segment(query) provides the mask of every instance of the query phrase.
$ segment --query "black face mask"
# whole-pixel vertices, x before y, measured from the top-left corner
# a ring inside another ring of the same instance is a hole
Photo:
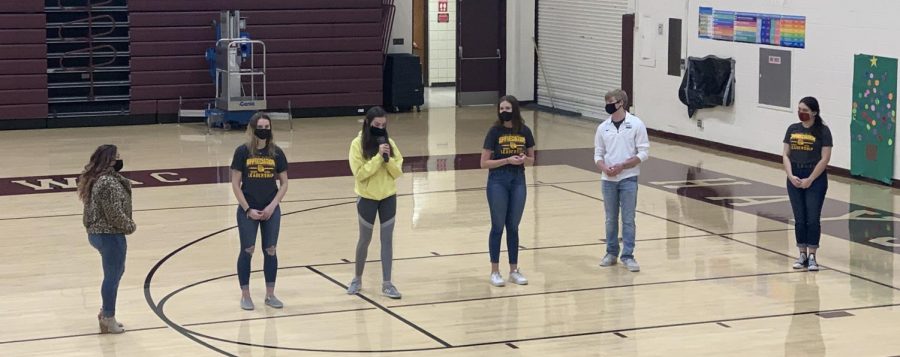
[[[121,171],[123,169],[124,165],[124,164],[123,160],[116,160],[115,165],[114,163],[113,169],[117,172]]]
[[[254,131],[254,135],[261,140],[267,140],[271,139],[272,135],[271,129],[264,129],[256,128]]]
[[[373,126],[370,126],[369,131],[370,135],[374,136],[375,137],[386,137],[387,133],[386,129],[382,128],[378,128]]]
[[[513,118],[513,113],[511,112],[507,112],[503,111],[505,112],[500,112],[498,116],[501,121],[503,122],[507,122],[512,120]]]
[[[606,104],[605,109],[605,110],[608,114],[612,114],[618,111],[618,109],[616,106],[616,105],[618,102],[614,103],[612,103]]]

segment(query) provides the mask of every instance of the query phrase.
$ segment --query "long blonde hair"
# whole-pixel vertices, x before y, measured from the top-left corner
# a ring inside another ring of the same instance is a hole
[[[91,156],[88,164],[84,167],[84,171],[79,176],[77,187],[78,196],[82,202],[89,202],[93,186],[97,179],[104,173],[110,170],[112,165],[116,160],[117,152],[117,146],[108,144],[99,146]]]
[[[260,120],[268,120],[271,128],[272,121],[266,112],[256,112],[251,118],[248,124],[246,131],[248,138],[246,145],[252,157],[256,154],[260,139],[255,134],[255,130]],[[266,145],[263,149],[267,154],[274,157],[275,156],[277,147],[274,143],[274,130],[271,137],[267,140]]]

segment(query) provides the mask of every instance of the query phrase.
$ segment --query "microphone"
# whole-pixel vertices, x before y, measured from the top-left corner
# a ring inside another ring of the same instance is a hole
[[[388,143],[386,137],[382,136],[378,136],[376,140],[379,145],[387,144]],[[382,155],[384,162],[388,162],[390,157],[389,154],[385,153],[382,154]]]

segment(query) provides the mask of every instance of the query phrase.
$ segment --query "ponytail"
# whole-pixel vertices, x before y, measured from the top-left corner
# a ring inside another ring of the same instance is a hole
[[[823,120],[820,115],[821,110],[817,98],[811,97],[804,97],[799,101],[804,104],[812,111],[816,113],[816,115],[814,119],[815,121],[811,129],[812,133],[816,138],[820,138],[825,124]]]
[[[823,120],[819,114],[817,113],[814,119],[815,121],[812,127],[812,132],[814,136],[818,139],[822,136],[822,132],[825,125],[824,121]]]

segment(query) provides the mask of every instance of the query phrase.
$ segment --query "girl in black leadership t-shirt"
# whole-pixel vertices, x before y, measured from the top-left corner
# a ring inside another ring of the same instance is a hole
[[[524,165],[534,163],[534,151],[535,141],[531,131],[523,122],[518,101],[511,95],[500,98],[497,108],[499,118],[486,135],[480,160],[481,168],[489,168],[489,173],[486,191],[491,217],[491,230],[489,234],[489,251],[492,270],[489,282],[494,286],[504,286],[505,282],[499,271],[499,260],[502,235],[505,227],[507,237],[507,246],[510,270],[509,281],[515,284],[524,285],[528,282],[525,276],[518,268],[519,233],[518,228],[524,209],[526,197],[526,183]]]
[[[253,310],[254,306],[249,291],[249,279],[251,271],[251,259],[255,249],[257,232],[260,232],[264,254],[264,276],[266,284],[265,304],[274,308],[282,308],[283,304],[274,294],[275,283],[278,266],[276,248],[279,234],[281,213],[279,205],[287,191],[288,185],[287,167],[288,163],[283,151],[274,143],[271,127],[271,119],[264,113],[259,112],[252,117],[247,128],[248,142],[236,148],[231,165],[232,188],[239,205],[237,209],[237,220],[240,239],[240,250],[237,262],[237,269],[239,284],[242,293],[241,308],[245,310]]]
[[[792,267],[797,269],[819,270],[816,255],[819,244],[821,232],[820,217],[828,185],[826,169],[830,159],[833,145],[831,133],[820,116],[818,101],[812,97],[806,97],[801,100],[798,106],[798,114],[800,121],[789,126],[784,138],[783,161],[785,171],[787,175],[787,188],[795,220],[795,233],[797,245],[799,249],[799,257]]]

